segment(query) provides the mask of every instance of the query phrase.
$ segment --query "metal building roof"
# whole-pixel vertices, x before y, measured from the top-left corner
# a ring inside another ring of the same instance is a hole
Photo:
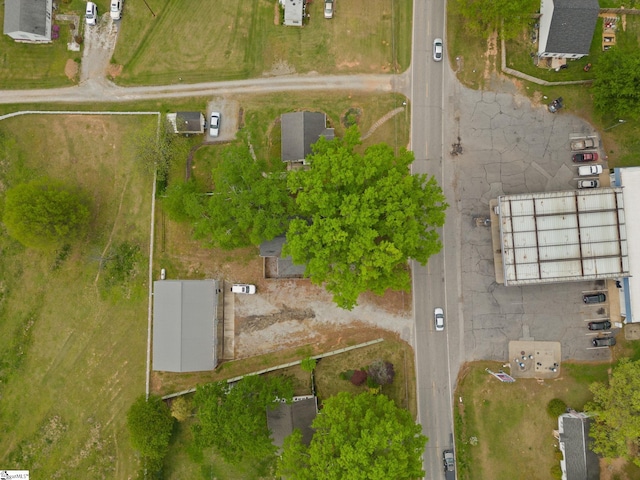
[[[188,372],[212,370],[217,366],[216,342],[216,324],[218,283],[214,280],[163,280],[154,282],[153,311],[153,371]]]
[[[629,274],[629,264],[623,195],[621,188],[597,188],[599,189],[498,196],[503,269],[506,286],[573,281],[592,279],[617,278]]]

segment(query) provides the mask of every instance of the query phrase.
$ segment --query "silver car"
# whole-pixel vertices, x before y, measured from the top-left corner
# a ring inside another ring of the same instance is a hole
[[[443,56],[443,42],[441,38],[436,38],[433,43],[433,59],[438,62],[442,60]]]
[[[209,135],[212,137],[218,137],[219,133],[220,125],[221,114],[218,112],[212,112],[210,118]]]
[[[435,330],[438,331],[444,331],[444,316],[443,309],[438,307],[439,308],[435,308],[434,313],[434,318]]]

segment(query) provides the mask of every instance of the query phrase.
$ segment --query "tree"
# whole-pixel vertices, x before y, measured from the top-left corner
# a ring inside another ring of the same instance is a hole
[[[301,435],[289,437],[285,443],[281,460],[278,466],[278,474],[293,480],[321,480],[326,479],[365,480],[411,479],[422,477],[422,456],[427,440],[421,433],[421,426],[416,424],[408,411],[397,407],[394,402],[383,395],[375,395],[367,392],[354,396],[345,391],[324,401],[322,413],[316,417],[312,424],[315,432],[308,448],[301,444]]]
[[[563,400],[556,398],[550,400],[547,406],[547,412],[551,418],[557,419],[561,415],[567,411],[567,405]]]
[[[595,108],[603,115],[612,116],[617,119],[640,119],[640,91],[637,87],[640,83],[640,53],[637,48],[629,49],[622,49],[618,46],[612,48],[599,57],[592,89]]]
[[[328,141],[322,137],[313,147],[313,153],[308,159],[311,169],[290,172],[288,185],[291,193],[296,195],[296,203],[300,217],[290,222],[283,254],[292,256],[294,263],[306,265],[306,274],[314,284],[322,285],[333,294],[334,303],[343,308],[351,309],[356,305],[359,294],[368,290],[381,295],[388,289],[409,290],[411,282],[407,262],[410,257],[424,265],[430,256],[442,248],[436,229],[444,224],[446,204],[444,195],[433,177],[410,174],[409,167],[414,158],[412,153],[403,149],[396,157],[392,148],[384,143],[368,147],[362,155],[353,150],[360,142],[356,126],[347,129],[343,139]]]
[[[259,245],[262,241],[272,239],[285,232],[294,207],[293,200],[287,191],[286,176],[282,162],[270,167],[265,161],[253,159],[247,143],[228,146],[223,152],[221,161],[213,170],[213,178],[214,190],[200,206],[193,198],[192,192],[185,203],[192,219],[196,238],[206,239],[214,246],[229,249],[251,245]]]
[[[590,389],[594,396],[593,400],[586,405],[585,410],[594,414],[594,422],[591,427],[590,434],[594,440],[593,451],[607,457],[624,457],[633,461],[636,465],[640,466],[640,457],[638,453],[640,449],[640,361],[631,361],[625,358],[621,360],[614,370],[608,385],[598,382],[591,385]]]
[[[226,461],[236,464],[245,461],[264,464],[266,468],[275,462],[276,447],[272,443],[266,421],[266,408],[275,406],[275,399],[285,399],[290,401],[293,395],[292,380],[282,377],[264,377],[253,375],[246,377],[231,387],[224,381],[206,384],[197,388],[194,398],[198,423],[194,427],[194,434],[197,445],[202,448],[213,446]]]
[[[148,460],[150,464],[161,466],[161,461],[166,456],[173,429],[174,420],[168,407],[160,397],[150,396],[147,401],[142,394],[131,406],[127,414],[127,423],[133,448],[139,451],[144,461]]]
[[[171,414],[176,420],[180,422],[184,421],[189,418],[192,414],[192,402],[183,396],[179,396],[172,401],[171,406]]]
[[[9,189],[6,193],[3,221],[10,235],[25,246],[40,249],[54,249],[78,238],[88,230],[90,215],[87,196],[78,189],[69,187],[61,182],[48,178],[41,178]]]
[[[457,0],[456,6],[461,15],[466,19],[465,28],[475,34],[481,34],[498,30],[503,38],[510,39],[515,38],[522,33],[523,28],[531,21],[531,15],[539,10],[540,2],[536,0]]]

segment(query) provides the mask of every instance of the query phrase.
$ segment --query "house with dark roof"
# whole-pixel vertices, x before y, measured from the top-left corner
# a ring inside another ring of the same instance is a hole
[[[180,372],[212,371],[217,365],[218,353],[218,339],[222,337],[218,332],[218,319],[219,285],[216,280],[162,280],[154,282],[153,303],[153,345],[152,370],[157,371]]]
[[[304,163],[306,157],[312,153],[311,145],[315,143],[322,136],[331,141],[334,137],[334,128],[327,128],[326,115],[320,112],[306,112],[300,112],[286,113],[281,115],[281,160],[284,162],[300,162]]]
[[[598,0],[541,0],[538,54],[538,58],[555,58],[576,59],[588,55],[592,41],[599,12]]]
[[[3,32],[18,42],[31,43],[47,43],[51,42],[52,36],[52,0],[5,0],[4,5],[4,28]]]
[[[305,265],[294,264],[291,256],[282,257],[282,250],[287,238],[283,235],[270,240],[262,242],[260,246],[260,255],[264,261],[264,274],[265,278],[303,278],[305,270]]]
[[[569,413],[562,414],[558,419],[559,443],[560,449],[563,455],[563,460],[561,460],[562,480],[598,480],[600,476],[599,460],[597,455],[590,450],[591,440],[589,436],[589,430],[591,418],[583,413],[579,413],[571,410]]]
[[[167,120],[173,128],[174,133],[187,135],[192,134],[203,134],[205,130],[205,124],[206,122],[204,116],[201,112],[176,112],[176,113],[167,113]]]
[[[317,405],[317,397],[312,395],[304,396],[294,397],[292,403],[288,404],[282,401],[275,409],[267,408],[267,423],[274,446],[275,445],[281,449],[284,443],[285,438],[292,434],[295,429],[299,429],[302,434],[302,441],[305,445],[309,445],[313,436],[314,431],[311,425],[318,412]]]

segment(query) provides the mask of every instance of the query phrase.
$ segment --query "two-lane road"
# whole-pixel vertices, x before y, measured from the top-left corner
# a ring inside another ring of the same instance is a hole
[[[415,343],[417,382],[418,414],[425,435],[429,438],[423,459],[426,479],[444,479],[442,456],[442,451],[451,447],[451,435],[453,431],[452,406],[452,384],[457,374],[458,364],[451,365],[450,358],[458,358],[458,351],[449,351],[458,345],[462,333],[458,327],[456,277],[453,265],[456,261],[448,259],[446,247],[448,237],[454,234],[448,222],[456,223],[451,207],[447,213],[447,225],[439,231],[444,246],[442,251],[431,258],[426,266],[413,263],[413,290],[415,325]],[[445,1],[431,2],[414,2],[414,10],[411,101],[412,107],[411,146],[416,158],[412,168],[413,173],[426,173],[435,177],[446,193],[447,175],[446,165],[443,161],[446,130],[443,125],[449,124],[447,115],[452,116],[452,110],[446,101],[450,96],[447,89],[454,79],[447,62]],[[433,311],[437,307],[443,307],[445,314],[445,332],[435,332]],[[445,39],[445,53],[443,61],[437,63],[433,58],[433,42],[435,38]],[[450,276],[445,275],[450,269]],[[446,281],[453,274],[453,279]]]

